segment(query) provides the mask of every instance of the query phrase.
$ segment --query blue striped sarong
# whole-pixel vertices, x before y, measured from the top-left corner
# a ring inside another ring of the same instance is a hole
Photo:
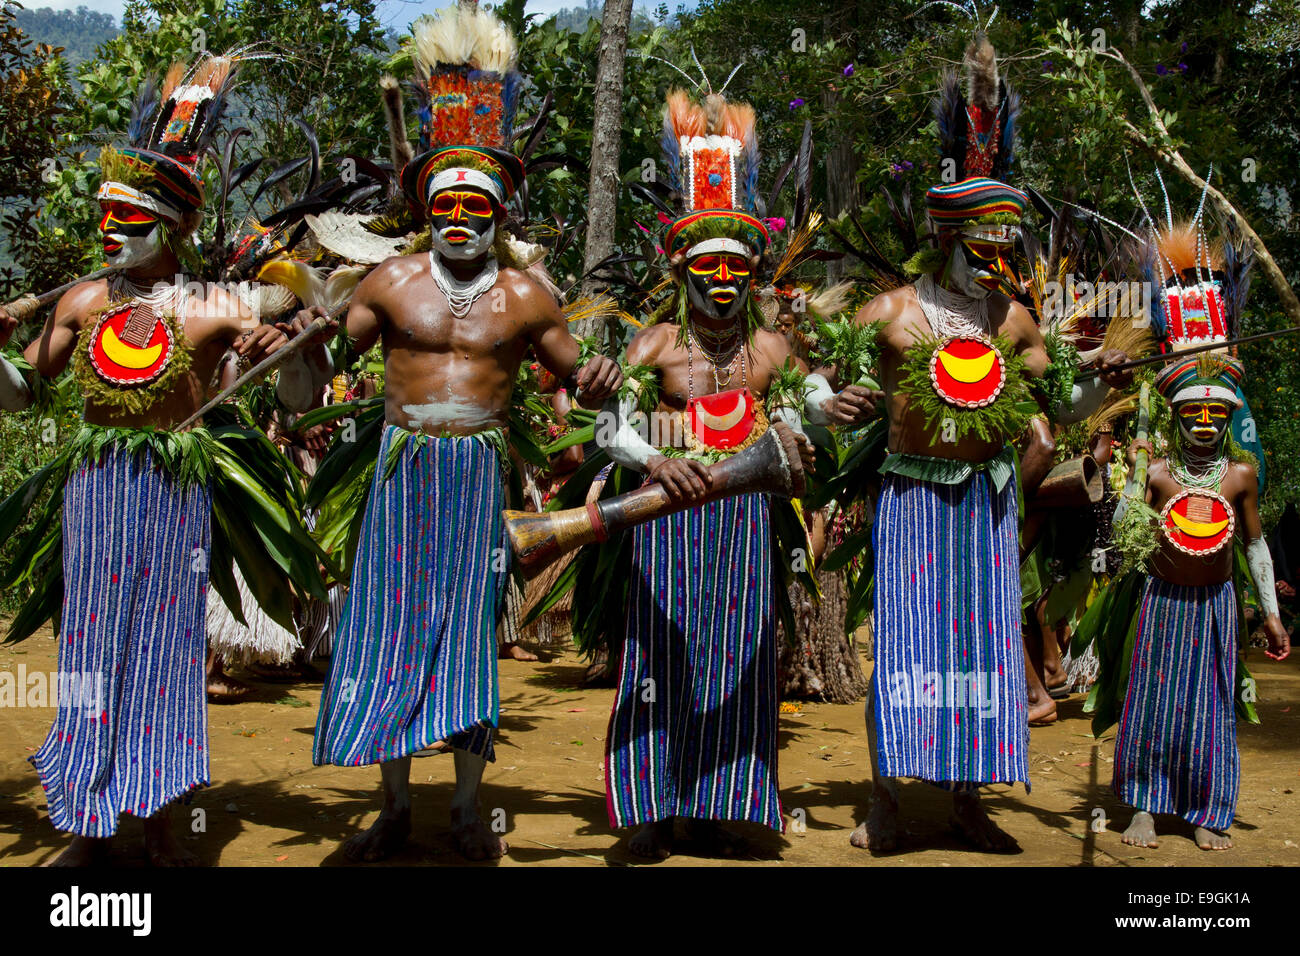
[[[98,465],[84,465],[73,472],[65,487],[63,511],[64,592],[59,651],[60,678],[81,689],[70,699],[61,691],[56,719],[42,747],[31,759],[41,779],[54,827],[88,837],[113,836],[122,812],[146,819],[194,787],[209,782],[205,688],[205,621],[210,540],[210,495],[205,487],[178,488],[170,477],[153,466],[149,451],[134,455],[109,447]]]
[[[1124,803],[1146,812],[1178,814],[1194,825],[1222,831],[1232,824],[1240,774],[1235,728],[1234,699],[1238,611],[1232,581],[1206,586],[1186,586],[1148,577],[1140,607],[1127,693],[1116,742],[1113,789]]]
[[[503,525],[504,492],[497,450],[480,436],[453,438],[412,437],[400,451],[400,460],[390,478],[383,478],[390,446],[402,430],[390,424],[384,431],[350,586],[333,650],[315,732],[314,763],[359,766],[402,758],[448,737],[454,746],[494,760],[492,729],[497,725],[499,708],[495,630],[509,554]]]
[[[998,493],[988,473],[978,473],[957,484],[940,484],[894,474],[886,475],[879,499],[873,535],[875,552],[874,697],[879,769],[883,776],[920,778],[952,790],[967,790],[981,783],[1024,781],[1029,787],[1027,697],[1021,628],[1021,588],[1019,576],[1017,484],[1013,477]]]
[[[781,832],[784,827],[776,777],[778,709],[775,630],[768,505],[765,496],[753,494],[727,498],[635,527],[633,568],[618,690],[607,735],[606,788],[611,826],[620,827],[674,817],[761,822]]]

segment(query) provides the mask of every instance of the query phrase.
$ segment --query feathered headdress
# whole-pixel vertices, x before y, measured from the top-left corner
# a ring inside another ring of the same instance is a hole
[[[1195,213],[1190,220],[1176,222],[1162,176],[1156,171],[1164,204],[1164,224],[1159,226],[1134,186],[1147,225],[1147,234],[1139,249],[1144,277],[1159,292],[1153,305],[1153,326],[1172,351],[1224,340],[1237,334],[1249,287],[1253,253],[1249,244],[1236,245],[1231,239],[1236,235],[1230,224],[1224,224],[1230,241],[1211,242],[1205,227],[1206,197],[1213,170],[1211,166]]]
[[[762,254],[769,238],[765,225],[756,217],[759,156],[753,108],[747,104],[728,102],[721,93],[707,92],[702,103],[693,101],[685,90],[670,91],[664,111],[662,145],[670,185],[679,198],[682,213],[668,227],[662,245],[670,258],[679,253],[731,252],[748,256]]]
[[[412,204],[425,209],[433,193],[456,183],[486,190],[500,204],[504,204],[524,180],[524,163],[509,150],[522,79],[516,68],[518,52],[516,41],[506,25],[488,11],[457,7],[419,18],[412,26],[413,35],[408,42],[417,72],[417,91],[421,98],[419,154],[405,166],[401,178],[403,191]]]
[[[183,236],[192,233],[201,220],[204,197],[201,159],[219,129],[237,65],[243,56],[239,51],[220,56],[207,55],[190,69],[181,63],[173,64],[165,78],[160,95],[152,82],[147,83],[137,98],[128,130],[128,145],[119,149],[106,148],[100,156],[102,180],[97,199],[127,202],[158,214]]]
[[[938,224],[958,224],[968,221],[996,223],[1017,223],[1027,207],[1027,196],[1009,183],[1016,142],[1016,131],[1020,102],[999,75],[995,49],[981,28],[966,48],[964,63],[965,84],[955,71],[945,70],[941,82],[940,96],[933,103],[945,181],[926,192],[926,206],[931,219]]]

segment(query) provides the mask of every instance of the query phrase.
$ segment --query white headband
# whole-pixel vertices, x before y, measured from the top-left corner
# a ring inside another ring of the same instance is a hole
[[[753,250],[737,240],[726,237],[715,237],[700,242],[690,247],[686,253],[687,258],[710,253],[732,253],[749,257],[753,255]]]
[[[181,212],[173,207],[153,197],[122,183],[107,181],[100,185],[96,198],[101,201],[124,202],[155,213],[175,224],[180,222]]]
[[[1235,408],[1241,407],[1242,403],[1235,390],[1219,385],[1194,384],[1186,386],[1176,393],[1171,400],[1171,404],[1176,405],[1188,401],[1199,401],[1216,400],[1225,402]]]
[[[450,167],[439,172],[430,178],[426,198],[427,204],[438,191],[457,185],[467,185],[487,191],[499,204],[504,204],[504,198],[501,187],[495,179],[479,170],[462,167]]]

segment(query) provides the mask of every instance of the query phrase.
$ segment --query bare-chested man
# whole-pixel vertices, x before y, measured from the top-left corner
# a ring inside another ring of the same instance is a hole
[[[314,761],[348,766],[380,763],[385,795],[381,813],[370,829],[350,839],[343,848],[348,858],[373,862],[401,848],[410,831],[410,754],[447,739],[454,748],[456,788],[451,807],[452,834],[460,853],[471,859],[499,858],[508,846],[478,815],[478,791],[498,721],[496,625],[506,577],[502,472],[512,390],[520,364],[530,347],[544,366],[575,390],[580,404],[598,405],[622,384],[617,363],[600,356],[577,368],[579,349],[553,296],[527,272],[501,262],[510,253],[500,232],[507,200],[522,177],[522,164],[504,149],[444,146],[412,160],[402,176],[408,198],[428,210],[432,251],[388,259],[359,284],[346,318],[347,334],[361,353],[382,339],[387,423],[342,622],[337,635],[317,728]]]
[[[882,322],[880,367],[890,433],[874,532],[875,588],[875,664],[866,708],[874,790],[868,819],[852,834],[853,845],[884,853],[897,848],[898,777],[920,778],[954,792],[953,823],[978,849],[998,851],[1014,850],[1015,841],[989,820],[979,801],[978,786],[993,782],[1028,781],[1025,673],[1021,629],[1015,441],[1024,433],[1030,380],[1042,377],[1049,364],[1043,341],[1029,313],[1000,290],[1012,289],[1009,261],[1026,199],[1022,192],[993,179],[973,178],[926,192],[927,210],[938,237],[941,264],[935,273],[873,299],[855,317],[860,324]],[[1085,417],[1122,377],[1108,371],[1097,386],[1076,385],[1070,416]],[[1105,357],[1104,369],[1124,358],[1116,352]]]
[[[1235,359],[1219,356],[1181,359],[1162,370],[1155,385],[1173,406],[1175,427],[1169,456],[1150,462],[1145,499],[1159,515],[1158,542],[1138,612],[1127,692],[1116,742],[1113,787],[1119,798],[1137,809],[1121,840],[1133,846],[1157,847],[1154,813],[1178,814],[1193,825],[1196,845],[1208,851],[1232,847],[1227,831],[1233,819],[1240,773],[1235,730],[1236,665],[1239,612],[1233,581],[1234,541],[1242,537],[1262,611],[1268,656],[1279,661],[1290,654],[1289,636],[1279,617],[1271,557],[1261,532],[1256,469],[1231,439],[1230,423],[1244,369]],[[1128,503],[1122,500],[1115,519],[1120,522]]]
[[[625,633],[613,639],[621,654],[619,685],[607,737],[607,803],[613,827],[641,825],[628,844],[635,855],[663,859],[673,852],[674,819],[684,817],[696,847],[711,855],[735,856],[747,852],[745,843],[719,821],[749,821],[784,830],[777,783],[777,659],[770,521],[766,494],[750,493],[709,502],[633,528],[632,572]],[[627,367],[649,367],[656,401],[628,394],[617,405],[617,429],[607,442],[611,458],[658,481],[677,502],[700,501],[710,489],[708,463],[755,442],[768,425],[764,407],[776,371],[795,358],[784,335],[764,327],[750,291],[769,234],[762,223],[732,201],[751,209],[736,169],[756,168],[752,109],[711,95],[699,106],[677,91],[670,95],[665,120],[683,167],[712,172],[679,182],[687,211],[667,228],[663,243],[671,267],[675,321],[652,325],[639,332],[627,348]],[[825,422],[828,409],[844,404],[846,418],[868,413],[872,404],[864,389],[850,389],[837,398],[821,379],[806,401],[812,418]],[[802,406],[768,411],[802,436]],[[634,426],[637,411],[650,412],[648,430]],[[810,456],[811,444],[801,437],[802,455]]]
[[[103,859],[122,812],[142,817],[147,855],[156,865],[192,865],[197,859],[175,840],[168,825],[168,804],[209,779],[204,667],[208,560],[210,541],[210,490],[165,471],[150,451],[128,453],[123,444],[134,431],[173,429],[200,408],[218,363],[229,347],[253,363],[281,347],[290,328],[258,325],[248,307],[232,290],[189,282],[175,251],[188,242],[202,215],[202,179],[192,166],[195,131],[188,128],[183,135],[109,153],[99,194],[103,215],[100,225],[106,262],[116,270],[109,278],[77,284],[60,299],[38,338],[23,353],[32,370],[25,375],[0,356],[0,407],[13,412],[31,405],[37,378],[54,379],[72,361],[85,395],[86,426],[121,429],[96,459],[73,464],[63,503],[63,611],[59,633],[59,670],[84,692],[59,698],[59,711],[45,743],[33,757],[55,826],[76,836],[55,864],[80,865]],[[307,361],[297,355],[284,367],[278,392],[288,403],[299,407],[314,383],[328,376],[328,354],[318,346]],[[7,343],[19,322],[0,309],[0,346]],[[197,87],[179,86],[173,101]]]

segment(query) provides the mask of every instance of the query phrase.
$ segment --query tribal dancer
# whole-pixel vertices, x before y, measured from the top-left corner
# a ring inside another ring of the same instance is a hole
[[[629,844],[636,855],[665,859],[672,851],[674,817],[687,818],[695,840],[719,855],[744,853],[744,843],[716,822],[741,819],[784,830],[776,777],[778,701],[771,529],[767,496],[753,493],[715,501],[638,526],[633,531],[632,583],[622,641],[619,685],[607,735],[606,787],[612,826],[642,825]],[[769,413],[802,434],[801,408],[763,408],[774,381],[793,354],[782,334],[764,327],[750,288],[769,238],[766,226],[752,215],[758,156],[752,108],[710,93],[699,106],[678,90],[670,94],[664,120],[664,148],[686,210],[668,226],[663,240],[672,291],[662,313],[677,320],[648,325],[627,348],[626,367],[644,372],[618,403],[618,430],[606,443],[611,459],[660,483],[675,501],[695,501],[705,495],[710,479],[706,464],[749,446],[767,429]],[[849,403],[854,413],[870,409],[864,390],[834,397],[825,382],[808,403],[824,422],[827,408]],[[638,411],[663,427],[643,436],[634,425]]]
[[[1156,379],[1156,388],[1171,403],[1176,424],[1169,456],[1150,462],[1145,500],[1158,515],[1158,541],[1137,614],[1128,685],[1116,741],[1113,788],[1119,798],[1137,809],[1121,840],[1128,845],[1155,848],[1158,844],[1153,813],[1175,813],[1195,826],[1194,840],[1201,849],[1220,850],[1233,846],[1227,830],[1233,820],[1240,772],[1235,729],[1234,701],[1240,610],[1233,579],[1235,534],[1245,539],[1247,560],[1263,613],[1269,658],[1284,660],[1290,649],[1288,634],[1279,617],[1272,562],[1260,528],[1256,467],[1229,435],[1231,413],[1238,407],[1243,368],[1235,359],[1217,356],[1188,357],[1165,368]],[[1123,499],[1115,517],[1118,525],[1132,503]]]
[[[401,179],[408,202],[428,215],[430,251],[387,259],[357,286],[346,320],[348,336],[361,354],[382,337],[385,372],[386,427],[316,730],[314,763],[347,766],[380,764],[386,799],[376,823],[344,844],[350,859],[376,861],[397,852],[410,833],[410,755],[447,739],[455,750],[456,789],[451,808],[452,833],[459,851],[471,859],[499,858],[508,847],[478,816],[478,791],[498,721],[497,650],[495,636],[509,553],[504,536],[504,438],[516,374],[528,348],[585,403],[599,404],[622,384],[617,364],[599,355],[578,369],[579,349],[552,294],[518,263],[505,227],[505,205],[523,181],[523,164],[508,149],[519,86],[516,43],[502,23],[488,13],[456,8],[414,24],[413,54],[429,99],[421,124],[421,153],[405,166]]]
[[[231,460],[206,430],[172,431],[203,404],[206,386],[228,347],[254,362],[285,343],[283,329],[258,323],[239,297],[214,284],[190,284],[182,262],[196,259],[192,236],[203,216],[202,158],[219,125],[236,61],[210,56],[188,72],[178,65],[168,74],[156,118],[153,86],[146,87],[133,117],[130,146],[104,151],[98,196],[103,212],[100,228],[111,277],[77,284],[60,299],[39,338],[14,362],[0,356],[0,404],[11,412],[29,406],[70,361],[86,398],[83,427],[67,452],[15,493],[29,504],[52,474],[68,476],[52,502],[62,501],[62,582],[47,576],[42,582],[62,604],[20,613],[26,633],[53,611],[60,639],[59,672],[81,683],[81,694],[60,696],[58,715],[42,748],[31,758],[41,778],[53,826],[76,835],[57,865],[86,864],[104,856],[123,812],[143,818],[148,858],[157,865],[188,865],[197,862],[170,834],[167,805],[209,779],[204,679],[206,594],[209,576],[230,576],[228,537],[217,526]],[[328,357],[320,346],[309,361],[297,356],[281,371],[280,396],[291,404],[305,397]],[[0,310],[0,345],[9,339],[18,322]],[[0,522],[12,532],[9,499]],[[58,521],[52,506],[41,520]],[[246,510],[240,520],[258,520]]]
[[[937,246],[913,260],[920,279],[872,299],[854,319],[861,324],[882,323],[878,336],[889,449],[874,529],[875,591],[875,663],[866,707],[874,789],[869,817],[852,835],[852,844],[879,852],[897,848],[898,777],[917,777],[954,792],[953,824],[982,851],[1012,851],[1016,841],[989,820],[978,798],[981,784],[1028,780],[1028,735],[1019,571],[1016,442],[1029,422],[1022,408],[1035,397],[1029,386],[1048,372],[1049,360],[1041,335],[1027,310],[1009,297],[1017,291],[1010,263],[1027,198],[1004,181],[1010,169],[1015,99],[998,80],[989,41],[979,33],[966,53],[974,62],[972,99],[990,107],[962,106],[962,135],[945,137],[945,157],[954,163],[958,182],[929,188],[924,199]],[[1068,402],[1075,417],[1086,416],[1122,377],[1106,371],[1104,384],[1074,386]],[[1103,371],[1124,356],[1103,356]]]

